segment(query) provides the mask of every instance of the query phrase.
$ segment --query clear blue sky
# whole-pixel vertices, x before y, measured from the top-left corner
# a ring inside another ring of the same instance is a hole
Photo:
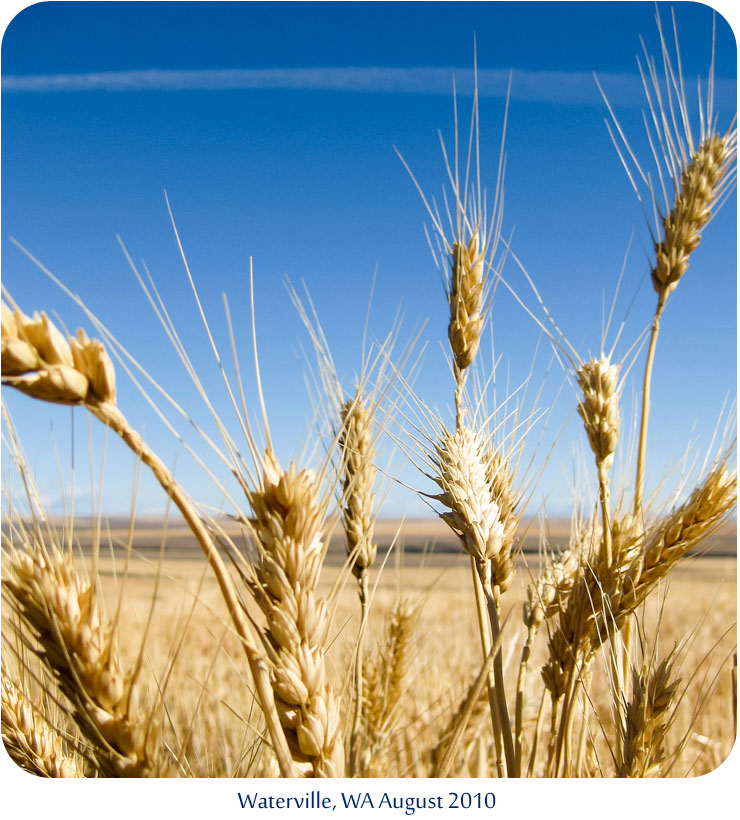
[[[452,74],[461,90],[460,108],[467,118],[474,35],[481,72],[482,165],[493,188],[508,71],[514,69],[508,131],[504,228],[562,329],[584,357],[600,350],[602,299],[611,299],[630,238],[635,234],[615,315],[621,320],[632,303],[620,355],[651,318],[655,299],[649,280],[649,236],[641,210],[605,128],[606,110],[591,75],[596,71],[626,130],[644,152],[640,84],[636,64],[641,35],[653,55],[659,50],[652,3],[69,3],[31,5],[9,22],[2,44],[2,281],[23,309],[56,312],[71,329],[87,324],[80,312],[8,240],[12,235],[75,291],[175,397],[205,419],[115,240],[119,234],[135,260],[146,262],[205,380],[216,388],[219,379],[190,298],[163,197],[166,189],[207,313],[218,327],[226,291],[235,320],[244,370],[250,370],[248,260],[254,257],[259,346],[268,408],[281,458],[299,453],[311,421],[298,346],[307,339],[285,291],[284,279],[305,280],[324,324],[341,375],[349,381],[359,364],[364,311],[377,268],[371,328],[382,336],[402,303],[406,334],[428,317],[426,358],[416,388],[424,400],[446,412],[453,391],[440,346],[446,335],[446,303],[424,238],[424,206],[392,147],[397,146],[430,194],[438,194],[445,178],[437,131],[452,137]],[[736,208],[733,196],[710,227],[664,318],[656,365],[649,480],[653,485],[691,439],[705,453],[725,396],[734,396],[736,379]],[[60,496],[52,437],[57,441],[62,474],[69,473],[70,412],[3,391],[31,462],[50,500]],[[538,336],[535,324],[501,291],[491,313],[497,352],[514,385],[526,376]],[[198,498],[217,505],[218,497],[120,373],[120,405]],[[711,55],[712,11],[706,5],[680,3],[676,12],[684,72],[691,83],[706,73]],[[574,441],[585,447],[579,420],[570,419],[535,496],[556,513],[568,508]],[[716,18],[717,105],[726,128],[736,105],[736,45],[727,21]],[[122,512],[128,508],[133,462],[115,442],[108,442],[105,509]],[[77,484],[87,497],[87,418],[76,409]],[[548,427],[542,454],[575,405],[573,391],[565,388]],[[418,501],[398,487],[391,492],[387,512],[424,512]],[[143,479],[141,511],[162,510],[162,493]],[[556,368],[542,396],[541,407],[550,407],[563,377]],[[503,275],[525,295],[528,291],[514,264]],[[634,385],[627,383],[623,415],[629,418]],[[669,26],[669,5],[660,3],[663,20]],[[100,430],[92,427],[98,455]]]

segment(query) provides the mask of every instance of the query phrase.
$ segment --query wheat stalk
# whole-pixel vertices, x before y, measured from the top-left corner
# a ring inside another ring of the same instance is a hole
[[[573,718],[573,694],[577,681],[583,677],[595,653],[609,637],[622,629],[631,613],[644,602],[662,578],[715,528],[736,504],[736,476],[721,465],[710,472],[685,503],[657,523],[647,535],[641,532],[631,516],[614,522],[615,554],[610,564],[603,560],[589,561],[585,550],[573,587],[562,608],[548,642],[549,657],[542,669],[543,681],[552,698],[554,715],[557,706],[560,712],[560,726],[556,745],[555,772],[559,770],[560,762],[569,758],[569,732]]]
[[[720,133],[714,107],[714,64],[712,59],[705,95],[699,94],[699,121],[697,135],[686,97],[677,38],[675,60],[670,53],[663,32],[660,16],[656,15],[661,44],[664,80],[660,78],[655,62],[646,54],[647,72],[640,66],[649,113],[644,119],[655,165],[655,179],[640,166],[614,113],[607,101],[612,120],[628,157],[628,161],[611,131],[613,140],[637,197],[643,203],[641,188],[647,190],[648,206],[655,216],[655,227],[651,229],[656,259],[651,266],[651,277],[658,299],[653,320],[644,373],[633,510],[637,517],[642,509],[651,381],[652,372],[661,316],[668,299],[687,270],[691,253],[698,247],[702,231],[722,205],[734,185],[737,135],[735,118],[724,133]]]
[[[661,240],[655,242],[656,261],[651,270],[651,277],[658,299],[652,325],[643,383],[643,394],[634,501],[634,513],[638,515],[642,504],[652,369],[660,326],[660,320],[669,295],[674,291],[688,267],[689,257],[699,244],[701,236],[700,231],[711,219],[713,207],[722,190],[723,183],[731,174],[732,164],[736,155],[736,134],[728,132],[724,137],[714,133],[707,135],[688,162],[681,166],[680,177],[675,180],[676,188],[675,203],[669,214],[662,221],[663,234]]]
[[[485,598],[491,630],[491,639],[496,642],[500,629],[496,598],[493,587],[492,567],[504,544],[504,526],[501,520],[499,507],[493,499],[491,483],[488,479],[484,446],[479,435],[465,425],[458,425],[453,433],[444,432],[434,458],[437,474],[434,479],[442,491],[436,498],[448,509],[439,515],[457,535],[463,548],[469,555],[476,571]],[[492,701],[495,695],[496,710],[492,709],[492,722],[495,736],[498,730],[502,735],[509,774],[515,776],[515,752],[504,688],[502,660],[500,650],[493,658],[494,685],[489,687]]]
[[[577,534],[573,545],[566,553],[563,567],[553,567],[553,584],[547,574],[541,581],[539,596],[542,602],[528,603],[525,614],[535,626],[546,614],[551,617],[557,614],[557,620],[550,632],[548,640],[548,659],[541,671],[544,683],[551,696],[553,724],[559,711],[559,725],[548,768],[554,765],[553,774],[558,774],[561,762],[567,770],[570,760],[571,731],[575,714],[575,690],[579,682],[584,686],[592,656],[592,646],[598,634],[597,624],[600,618],[608,618],[613,610],[615,594],[630,568],[630,561],[636,556],[631,539],[634,530],[620,521],[613,521],[614,552],[609,561],[603,552],[595,555],[594,544],[604,541],[595,524],[590,533]]]
[[[578,549],[572,546],[551,559],[537,580],[532,582],[527,586],[526,599],[523,605],[522,618],[527,631],[520,660],[517,682],[517,693],[515,711],[515,751],[518,767],[521,772],[524,696],[532,648],[541,626],[562,611],[575,583],[580,565],[580,557]]]
[[[337,438],[341,457],[342,493],[342,516],[347,542],[347,551],[352,571],[357,579],[361,611],[361,616],[356,649],[354,674],[355,692],[354,711],[350,742],[349,775],[353,776],[358,771],[360,764],[360,735],[362,728],[363,690],[363,649],[368,613],[368,570],[376,558],[377,546],[374,541],[374,489],[377,473],[374,463],[375,455],[372,417],[362,398],[359,386],[353,397],[342,404],[340,411],[341,426]]]
[[[602,354],[599,359],[592,359],[582,364],[577,371],[577,380],[584,398],[578,403],[578,412],[584,422],[588,440],[595,457],[598,475],[599,493],[602,515],[602,546],[604,559],[609,565],[612,560],[612,546],[609,477],[619,436],[619,366],[610,362],[609,357]]]

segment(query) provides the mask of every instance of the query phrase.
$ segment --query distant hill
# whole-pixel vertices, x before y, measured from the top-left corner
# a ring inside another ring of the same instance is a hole
[[[437,518],[416,518],[412,519],[379,519],[376,525],[376,539],[381,555],[393,544],[408,556],[447,556],[451,558],[460,553],[460,546],[456,537],[442,520]],[[160,550],[165,524],[167,554],[198,548],[189,530],[180,517],[173,516],[166,522],[158,515],[136,518],[134,530],[134,548],[140,551]],[[708,556],[737,557],[737,521],[733,518],[716,531],[706,542],[705,551]],[[102,542],[107,545],[109,536],[117,545],[125,544],[128,537],[129,519],[121,516],[104,519],[102,526]],[[566,518],[552,518],[547,521],[547,542],[549,548],[561,549],[568,544],[570,521]],[[540,521],[535,519],[523,520],[520,529],[523,552],[536,555],[540,550]],[[345,558],[345,543],[340,524],[333,527],[328,550],[329,560],[339,562]],[[83,546],[89,546],[91,539],[91,519],[80,517],[75,520],[75,536]],[[224,519],[221,526],[237,542],[245,537],[239,525],[233,521]]]

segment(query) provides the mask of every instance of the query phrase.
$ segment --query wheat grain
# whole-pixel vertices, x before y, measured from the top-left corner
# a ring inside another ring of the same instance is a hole
[[[103,345],[99,340],[89,339],[81,328],[77,330],[77,338],[73,338],[70,343],[74,363],[76,370],[85,376],[90,384],[86,401],[107,402],[116,402],[115,371],[112,362],[108,356]]]
[[[8,307],[3,305],[2,318],[2,381],[33,397],[45,401],[66,404],[79,404],[84,402],[88,394],[89,384],[87,377],[75,368],[71,348],[65,337],[48,318],[45,313],[37,314],[30,318],[18,310],[12,313]]]
[[[12,311],[3,301],[2,306],[2,377],[4,382],[37,399],[64,404],[115,402],[116,395],[114,367],[101,341],[89,339],[81,328],[74,339],[68,340],[43,311],[30,318],[18,310]]]

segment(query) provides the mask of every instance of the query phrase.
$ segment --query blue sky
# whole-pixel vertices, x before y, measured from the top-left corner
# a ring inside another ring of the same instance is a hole
[[[650,233],[604,123],[607,112],[591,74],[596,72],[630,138],[648,163],[641,110],[644,103],[636,62],[641,35],[653,55],[659,47],[652,3],[73,3],[31,5],[9,22],[2,44],[2,281],[23,309],[55,312],[71,330],[87,323],[78,309],[9,241],[13,237],[64,281],[201,424],[207,422],[115,239],[118,234],[136,262],[146,262],[205,380],[218,397],[218,374],[190,297],[165,204],[165,188],[202,300],[224,346],[222,293],[227,292],[250,393],[249,257],[254,259],[258,341],[271,426],[282,459],[299,453],[310,431],[310,404],[304,388],[300,345],[308,342],[285,290],[285,278],[307,283],[342,376],[348,384],[359,365],[365,309],[376,270],[371,328],[382,337],[401,304],[406,337],[426,319],[427,353],[415,387],[423,400],[447,413],[453,390],[443,353],[447,321],[445,299],[424,237],[425,209],[395,151],[397,146],[428,193],[438,195],[446,176],[437,132],[452,140],[452,75],[460,91],[461,122],[469,117],[474,35],[480,72],[482,167],[489,189],[494,187],[508,73],[513,70],[507,136],[504,229],[561,328],[583,357],[600,350],[603,300],[610,301],[632,237],[615,316],[628,318],[619,355],[651,320],[655,300],[649,279]],[[734,397],[736,369],[736,208],[733,196],[710,226],[665,315],[656,363],[652,433],[648,469],[651,486],[680,458],[689,439],[705,453],[725,397]],[[41,486],[53,504],[59,496],[59,474],[69,475],[71,418],[76,432],[76,481],[82,500],[88,497],[88,422],[81,410],[49,407],[3,392]],[[537,463],[565,424],[534,499],[557,513],[568,509],[574,460],[585,445],[570,386],[557,395],[564,375],[556,366],[546,381],[539,408],[553,408]],[[491,312],[501,383],[519,384],[527,375],[539,336],[534,322],[501,289]],[[120,405],[197,498],[218,506],[218,495],[120,373]],[[713,12],[706,5],[677,5],[677,25],[685,77],[706,76],[711,54]],[[723,129],[730,121],[736,101],[736,45],[730,26],[720,15],[716,22],[716,97]],[[107,442],[104,508],[112,512],[128,509],[133,462],[115,442]],[[412,495],[395,486],[386,511],[418,513],[426,509]],[[142,477],[140,510],[162,510],[161,492]],[[503,276],[533,305],[523,278],[509,261]],[[623,410],[627,427],[636,388],[628,379]],[[534,378],[538,382],[550,356],[542,343]],[[96,460],[102,449],[101,430],[90,427]],[[425,486],[406,468],[403,481]],[[669,27],[669,5],[660,3],[662,18]]]

